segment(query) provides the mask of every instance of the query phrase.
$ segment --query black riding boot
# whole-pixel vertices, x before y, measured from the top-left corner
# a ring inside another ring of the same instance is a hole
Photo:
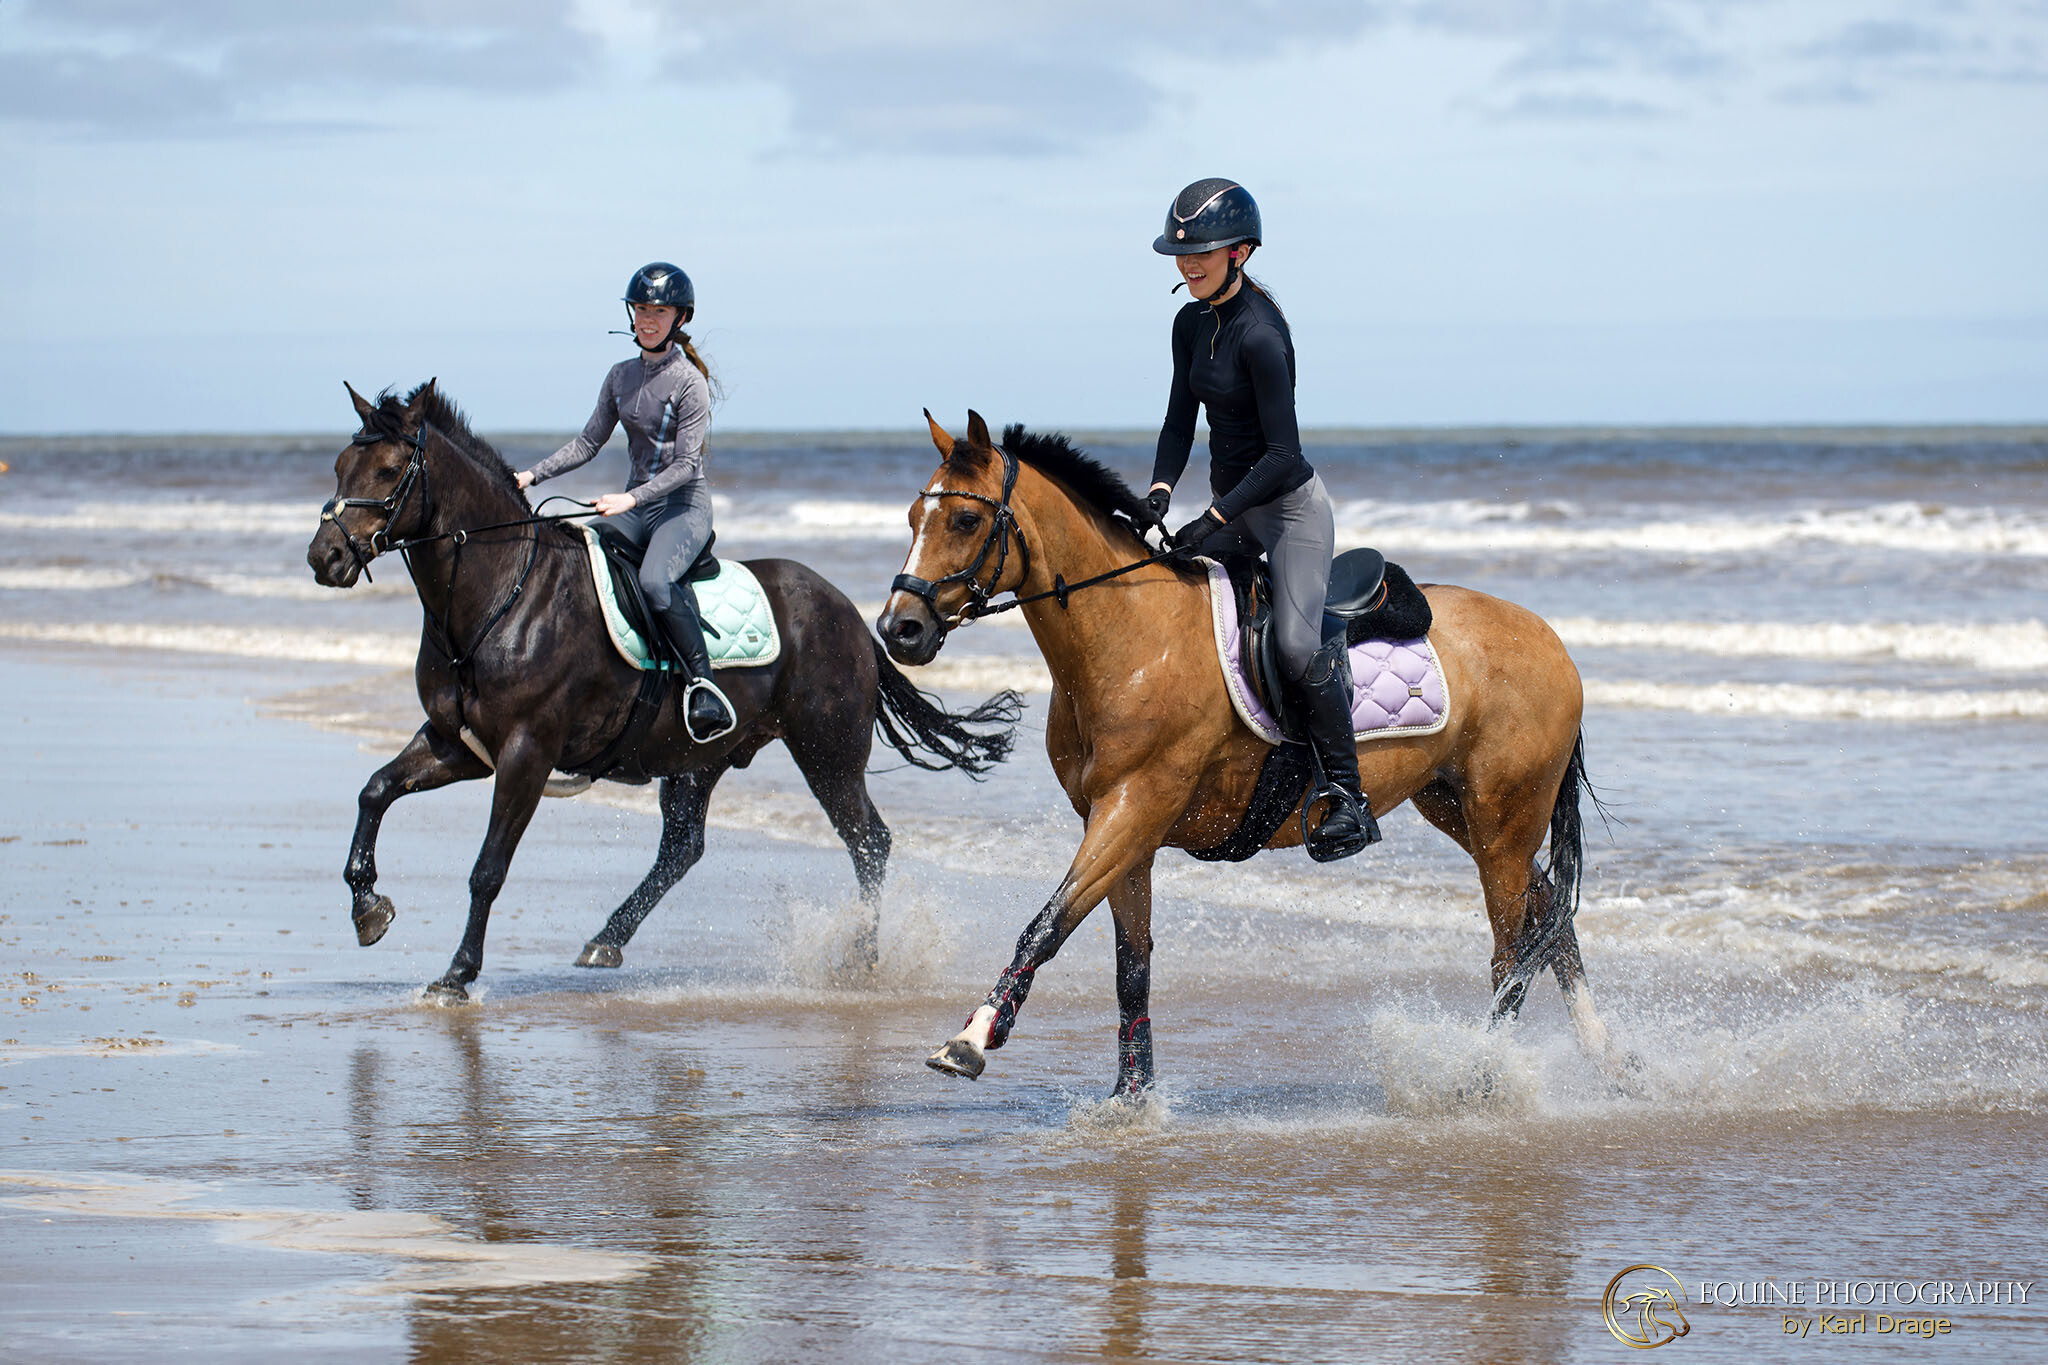
[[[736,712],[714,681],[693,591],[688,584],[679,583],[672,586],[669,605],[659,613],[662,626],[681,661],[688,678],[684,700],[684,723],[694,742],[705,743],[729,733],[736,725]]]
[[[1347,647],[1340,637],[1318,650],[1298,688],[1304,706],[1310,745],[1323,781],[1309,799],[1328,797],[1325,815],[1312,831],[1305,832],[1305,844],[1312,859],[1319,862],[1336,861],[1358,853],[1381,837],[1367,799],[1362,795],[1350,710],[1351,684]]]

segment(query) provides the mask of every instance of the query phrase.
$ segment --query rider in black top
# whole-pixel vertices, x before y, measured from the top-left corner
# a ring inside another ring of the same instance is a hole
[[[1218,513],[1225,521],[1307,483],[1316,474],[1301,453],[1294,409],[1295,359],[1288,326],[1272,300],[1255,289],[1239,288],[1230,300],[1214,306],[1202,300],[1191,301],[1176,315],[1172,337],[1174,380],[1155,458],[1154,483],[1173,487],[1186,467],[1194,435],[1198,404],[1207,406],[1210,431],[1211,485]]]
[[[1172,492],[1189,459],[1198,404],[1206,407],[1211,436],[1210,505],[1174,534],[1174,543],[1191,551],[1229,522],[1239,524],[1265,549],[1273,575],[1276,643],[1283,667],[1295,684],[1323,781],[1307,800],[1328,796],[1326,814],[1306,839],[1310,857],[1322,862],[1352,856],[1380,837],[1360,783],[1352,723],[1348,653],[1341,627],[1324,639],[1324,612],[1334,541],[1334,519],[1326,490],[1301,451],[1294,404],[1295,360],[1290,330],[1276,303],[1240,269],[1263,239],[1258,207],[1248,192],[1231,180],[1209,179],[1190,185],[1177,196],[1154,250],[1174,257],[1193,298],[1175,317],[1173,335],[1174,378],[1156,452],[1148,509],[1162,531]]]

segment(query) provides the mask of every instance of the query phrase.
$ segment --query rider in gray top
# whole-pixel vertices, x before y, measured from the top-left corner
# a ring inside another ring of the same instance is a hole
[[[641,356],[618,363],[608,372],[592,415],[580,435],[518,477],[522,488],[588,463],[620,424],[626,427],[631,470],[625,493],[601,495],[594,504],[618,534],[644,547],[639,583],[650,605],[691,675],[685,694],[685,722],[693,738],[703,743],[729,732],[737,722],[735,710],[713,680],[694,593],[684,577],[711,540],[711,504],[703,460],[710,405],[710,372],[682,329],[694,314],[694,289],[686,274],[673,265],[655,261],[634,274],[625,296]]]

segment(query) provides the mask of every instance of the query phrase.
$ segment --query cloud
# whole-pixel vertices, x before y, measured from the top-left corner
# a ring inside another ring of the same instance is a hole
[[[1713,46],[1702,32],[1702,4],[1662,0],[1418,0],[1405,9],[1407,19],[1418,26],[1463,37],[1507,41],[1519,49],[1502,70],[1507,78],[1595,72],[1622,72],[1694,80],[1728,73],[1735,65],[1732,55]]]
[[[1802,56],[1860,61],[1933,56],[1951,51],[1956,45],[1955,41],[1937,29],[1918,23],[1867,20],[1849,24],[1826,38],[1806,45],[1800,51]]]
[[[596,40],[573,25],[573,0],[363,0],[346,8],[244,0],[61,0],[30,0],[14,6],[11,39],[0,56],[0,117],[115,134],[213,134],[307,125],[278,108],[300,94],[408,89],[450,89],[472,93],[522,95],[560,88],[585,76],[599,52]]]
[[[1052,153],[1139,128],[1161,112],[1166,96],[1147,72],[1160,62],[1252,63],[1308,43],[1354,37],[1380,21],[1381,7],[1358,0],[1148,0],[1112,5],[1073,0],[995,7],[936,0],[851,0],[828,6],[809,0],[758,0],[720,9],[667,4],[663,28],[681,49],[665,67],[669,77],[694,86],[740,77],[765,81],[786,94],[793,134],[807,147],[829,151]]]
[[[1894,1],[1726,0],[1123,0],[1043,0],[1003,6],[936,0],[360,0],[341,7],[274,0],[0,0],[0,120],[39,122],[114,136],[206,136],[305,127],[306,110],[352,120],[390,117],[389,91],[518,98],[611,82],[625,89],[650,79],[703,92],[746,83],[781,94],[790,143],[809,154],[1039,155],[1067,152],[1174,117],[1174,90],[1194,79],[1223,92],[1244,67],[1381,33],[1431,36],[1496,56],[1483,90],[1445,90],[1444,106],[1498,119],[1625,121],[1672,116],[1744,84],[1803,101],[1867,101],[1919,81],[2037,84],[2048,79],[2040,49],[2048,0],[1981,0],[1898,16]]]
[[[187,129],[222,125],[231,118],[232,102],[218,81],[186,65],[144,55],[104,55],[77,51],[34,54],[0,51],[0,117],[95,128]]]
[[[2041,21],[2048,18],[2048,6],[2024,5],[2001,14],[1950,12],[1945,24],[1900,20],[1857,20],[1795,48],[1792,55],[1808,75],[1783,92],[1793,102],[1866,102],[1875,97],[1874,82],[1895,86],[1916,83],[2027,85],[2048,83],[2048,71],[2041,54]]]
[[[1494,118],[1509,120],[1523,119],[1540,120],[1634,122],[1667,117],[1670,111],[1644,101],[1612,97],[1591,91],[1560,92],[1528,91],[1490,112]]]

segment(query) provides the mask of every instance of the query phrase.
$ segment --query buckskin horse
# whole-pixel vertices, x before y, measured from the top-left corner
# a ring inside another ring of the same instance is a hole
[[[1013,959],[962,1030],[927,1059],[933,1070],[974,1079],[1010,1034],[1036,974],[1105,895],[1114,915],[1119,1031],[1118,1096],[1140,1096],[1154,1081],[1148,1004],[1154,856],[1162,846],[1211,851],[1238,831],[1271,748],[1236,720],[1217,657],[1204,574],[1151,552],[1141,536],[1143,500],[1112,472],[1062,439],[1010,427],[997,446],[980,415],[970,412],[966,438],[956,440],[926,414],[942,463],[909,508],[913,545],[876,627],[891,656],[908,664],[929,663],[957,623],[1018,603],[1053,678],[1045,741],[1057,777],[1086,828],[1065,879],[1019,937]],[[1604,1065],[1615,1059],[1591,1001],[1573,925],[1582,870],[1582,684],[1558,636],[1531,611],[1457,586],[1425,585],[1451,709],[1437,733],[1365,741],[1359,768],[1379,816],[1407,800],[1474,858],[1493,935],[1493,1020],[1515,1016],[1531,979],[1548,965],[1557,975],[1582,1049]],[[1287,819],[1264,848],[1299,844],[1298,819]],[[1005,591],[1017,601],[990,606]],[[1535,860],[1548,837],[1547,864]]]
[[[770,602],[783,648],[772,666],[726,670],[722,683],[739,716],[736,728],[708,744],[692,741],[671,698],[651,712],[645,677],[610,645],[582,533],[534,513],[508,465],[428,380],[401,401],[387,391],[374,404],[348,388],[362,426],[336,459],[337,492],[324,509],[306,555],[316,581],[335,588],[351,587],[379,554],[397,550],[412,574],[425,617],[414,675],[427,719],[407,745],[365,784],[345,872],[359,944],[381,940],[396,915],[391,900],[376,892],[375,840],[384,814],[399,796],[496,774],[487,834],[471,874],[468,924],[447,971],[427,989],[459,1000],[479,974],[490,909],[553,770],[633,781],[658,778],[663,827],[655,865],[583,950],[578,966],[618,967],[624,946],[653,907],[701,856],[707,805],[719,778],[780,738],[849,851],[870,916],[859,945],[872,962],[875,906],[890,850],[890,833],[866,791],[865,773],[875,731],[916,766],[980,774],[1007,754],[1020,708],[1014,693],[1001,694],[964,715],[946,712],[921,693],[884,655],[852,603],[811,568],[783,558],[747,561]]]

